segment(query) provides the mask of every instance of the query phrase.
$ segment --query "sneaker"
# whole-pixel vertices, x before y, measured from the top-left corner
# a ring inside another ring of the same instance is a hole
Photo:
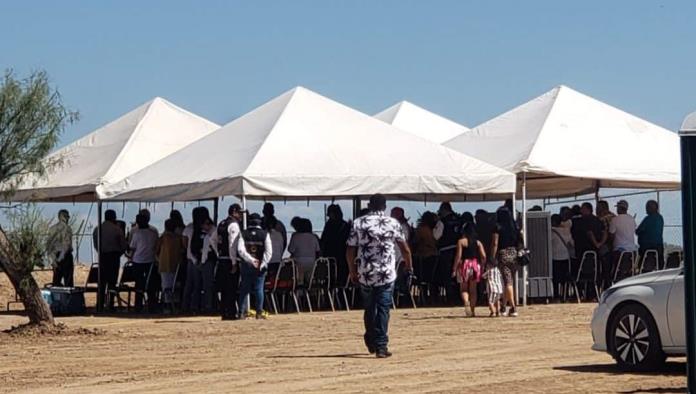
[[[506,306],[502,306],[500,309],[500,315],[503,316],[507,316]]]
[[[465,314],[466,317],[470,317],[471,315],[470,306],[470,302],[469,304],[468,302],[464,304]]]
[[[495,312],[491,311],[489,315],[490,318],[491,316],[491,318],[495,316],[496,315]]]
[[[516,308],[512,307],[510,310],[509,314],[507,315],[510,317],[517,317],[518,315],[517,310],[516,312]]]
[[[367,346],[369,354],[375,354],[377,351],[375,347],[369,346]]]
[[[376,351],[376,358],[388,358],[392,356],[392,353],[387,350],[389,349],[380,349]]]
[[[265,314],[261,313],[262,314],[257,314],[256,317],[257,320],[267,320],[268,316],[269,315]]]

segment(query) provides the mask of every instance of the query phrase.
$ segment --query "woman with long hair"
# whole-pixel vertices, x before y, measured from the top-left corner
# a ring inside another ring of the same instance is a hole
[[[475,316],[475,308],[477,301],[477,285],[481,277],[480,261],[485,261],[486,255],[483,245],[477,238],[474,224],[468,222],[463,225],[461,238],[458,241],[453,268],[452,277],[456,277],[460,287],[460,292],[467,316]]]
[[[493,233],[491,252],[491,256],[497,258],[503,281],[503,304],[501,310],[501,314],[505,316],[507,305],[510,305],[508,316],[513,317],[517,316],[515,296],[513,284],[517,269],[517,248],[520,242],[520,234],[509,210],[507,207],[498,209],[496,213],[496,226]]]

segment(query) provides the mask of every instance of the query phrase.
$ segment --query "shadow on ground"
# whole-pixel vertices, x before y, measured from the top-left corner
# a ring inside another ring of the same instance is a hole
[[[314,358],[373,358],[376,356],[363,353],[347,353],[343,354],[330,354],[308,355],[284,355],[270,356],[267,358],[286,359],[291,359]]]
[[[554,367],[554,370],[581,373],[603,373],[621,375],[652,376],[686,376],[686,362],[667,362],[661,367],[653,371],[642,372],[626,371],[622,370],[615,364],[602,364],[566,366]],[[686,386],[682,387],[664,387],[642,388],[634,390],[624,391],[618,392],[625,394],[648,393],[683,393],[687,392]]]

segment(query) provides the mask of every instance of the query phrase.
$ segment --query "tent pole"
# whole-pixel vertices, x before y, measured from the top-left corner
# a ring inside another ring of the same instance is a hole
[[[102,216],[102,202],[98,200],[97,219],[97,259],[98,267],[97,272],[98,280],[98,284],[97,303],[96,308],[97,312],[103,312],[104,296],[104,284],[101,277],[102,273],[101,249],[102,231],[101,220]]]
[[[247,227],[247,200],[245,195],[243,193],[242,195],[242,208],[244,212],[243,215],[243,229],[246,229]]]
[[[523,171],[522,178],[522,226],[523,244],[526,249],[527,245],[527,173]],[[522,302],[523,306],[527,306],[527,285],[528,267],[524,266],[522,270],[523,277],[522,278],[522,287],[523,285],[522,294]]]
[[[657,190],[656,193],[656,200],[658,204],[658,208],[661,204],[659,203],[661,202],[660,200],[661,194],[659,190]]]
[[[218,224],[219,208],[219,197],[218,199],[217,197],[213,199],[213,219],[214,223]]]

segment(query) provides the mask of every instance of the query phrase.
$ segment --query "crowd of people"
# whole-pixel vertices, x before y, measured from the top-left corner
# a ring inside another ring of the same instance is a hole
[[[628,255],[633,263],[644,259],[647,251],[655,251],[656,264],[650,267],[645,266],[642,271],[647,271],[664,266],[664,243],[663,238],[664,220],[659,211],[659,204],[652,199],[647,202],[645,208],[646,216],[638,226],[634,216],[629,213],[629,203],[622,199],[615,205],[616,213],[612,212],[607,201],[598,201],[596,215],[592,204],[588,202],[571,207],[563,206],[557,214],[552,215],[552,249],[554,290],[560,295],[564,284],[570,282],[577,276],[583,256],[589,251],[597,254],[598,284],[599,289],[610,287],[613,282],[621,258]]]
[[[265,276],[269,266],[278,265],[285,257],[292,257],[296,266],[298,284],[308,285],[316,259],[324,256],[337,262],[333,286],[347,286],[350,282],[351,270],[347,254],[356,225],[345,220],[340,205],[333,204],[328,207],[326,221],[320,236],[315,235],[310,219],[295,217],[290,222],[293,231],[289,238],[285,225],[276,217],[273,204],[265,203],[262,215],[248,213],[246,230],[241,229],[245,213],[238,204],[231,205],[226,218],[216,225],[205,207],[194,207],[191,221],[187,226],[179,210],[172,210],[161,235],[150,223],[150,212],[146,209],[140,210],[130,228],[118,220],[114,210],[106,210],[101,228],[94,231],[94,244],[100,252],[100,266],[98,303],[108,309],[113,308],[115,298],[112,290],[117,288],[122,256],[126,256],[135,284],[135,309],[153,311],[174,301],[177,282],[181,283],[180,306],[183,313],[212,313],[217,309],[226,320],[244,317],[248,314],[247,296],[251,294],[257,318],[264,318],[263,299]],[[414,280],[432,294],[444,296],[447,303],[460,298],[467,315],[473,316],[479,300],[487,299],[491,316],[517,316],[514,283],[522,241],[518,216],[509,200],[495,212],[455,213],[450,203],[444,201],[436,212],[424,212],[413,228],[401,207],[393,207],[388,215],[396,222],[413,259]],[[622,252],[634,252],[640,257],[650,250],[657,250],[658,266],[663,266],[663,221],[656,201],[647,201],[645,218],[638,226],[625,200],[616,203],[616,213],[611,212],[607,201],[599,201],[596,214],[591,203],[562,208],[551,217],[552,231],[553,282],[557,297],[576,273],[582,257],[588,250],[597,253],[601,288],[610,287]],[[56,234],[49,254],[54,255],[54,286],[72,286],[73,261],[68,211],[61,210],[52,231]],[[400,248],[394,248],[397,273],[406,259]],[[369,209],[360,213],[359,218],[368,215]]]

